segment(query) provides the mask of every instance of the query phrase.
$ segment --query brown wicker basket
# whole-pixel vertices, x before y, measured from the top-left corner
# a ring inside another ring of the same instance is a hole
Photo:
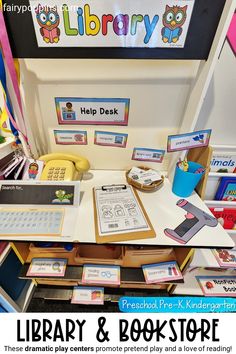
[[[164,176],[161,176],[161,180],[156,181],[152,183],[149,185],[144,185],[134,180],[128,176],[131,169],[126,172],[126,179],[128,183],[139,190],[143,191],[152,192],[158,190],[164,183]],[[148,170],[150,169],[149,167],[139,166],[137,167],[144,170]]]

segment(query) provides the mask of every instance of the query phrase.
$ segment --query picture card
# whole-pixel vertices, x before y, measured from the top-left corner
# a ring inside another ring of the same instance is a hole
[[[72,130],[54,130],[54,135],[56,144],[61,145],[87,145],[87,133],[86,131]]]
[[[125,148],[127,143],[128,134],[119,133],[100,131],[95,131],[94,142],[94,144],[98,145],[107,146],[111,146]]]
[[[178,265],[176,261],[172,261],[174,262],[165,262],[147,265],[143,265],[142,268],[143,270],[146,283],[148,284],[172,281],[175,280],[179,280],[183,279],[183,277],[179,269]]]
[[[37,160],[31,159],[26,159],[24,170],[22,178],[24,180],[40,180],[40,179],[44,165],[44,161]]]
[[[83,269],[82,282],[84,284],[110,284],[119,285],[120,283],[120,267],[118,266],[104,265],[84,265]]]
[[[212,251],[219,265],[224,268],[235,268],[236,270],[236,249],[213,249]]]
[[[167,147],[167,152],[172,152],[176,151],[187,150],[193,148],[208,146],[211,134],[211,129],[206,129],[208,130],[204,130],[188,133],[168,136]]]
[[[59,124],[67,124],[74,125],[78,124],[83,125],[83,124],[88,125],[128,125],[129,105],[130,100],[125,98],[77,98],[68,97],[64,98],[55,98],[56,108],[58,119]]]
[[[132,160],[145,161],[161,163],[163,160],[165,152],[165,150],[161,150],[145,148],[134,148],[133,151]]]
[[[103,288],[95,287],[89,287],[76,286],[73,290],[71,302],[73,304],[80,304],[103,305],[104,303],[104,290]]]
[[[236,297],[236,276],[196,276],[196,278],[201,288],[204,295],[207,296],[217,296],[232,297]]]
[[[27,273],[26,276],[47,277],[63,277],[65,274],[67,263],[67,259],[47,258],[33,258]]]

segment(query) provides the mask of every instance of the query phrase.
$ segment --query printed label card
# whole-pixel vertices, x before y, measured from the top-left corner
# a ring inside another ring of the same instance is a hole
[[[40,180],[40,179],[44,165],[44,162],[39,160],[29,159],[28,158],[25,164],[24,170],[22,178],[24,180]]]
[[[212,157],[210,164],[211,172],[233,173],[235,173],[236,171],[236,153],[224,153],[220,154],[219,152],[214,153],[214,151]]]
[[[84,265],[83,269],[82,282],[84,284],[110,284],[119,285],[120,283],[120,267],[118,266],[94,265]]]
[[[236,276],[196,276],[196,278],[201,288],[204,295],[207,296],[217,296],[232,297],[236,297]]]
[[[39,276],[46,277],[63,277],[65,274],[67,262],[67,259],[63,259],[51,258],[53,259],[47,258],[34,258],[31,263],[27,273],[26,276],[32,277],[31,276],[41,277]]]
[[[125,98],[93,98],[67,97],[63,98],[57,97],[55,99],[57,115],[59,124],[67,124],[74,125],[78,124],[83,125],[120,125],[124,126],[128,125],[129,105],[130,100]]]
[[[104,303],[104,290],[103,288],[93,287],[87,287],[76,286],[73,290],[71,302],[73,304],[80,304],[103,305]]]
[[[61,145],[87,145],[87,133],[86,131],[70,130],[54,130],[54,135],[56,144]]]
[[[187,150],[193,148],[208,146],[211,134],[211,129],[207,129],[209,130],[203,130],[184,134],[172,135],[168,136],[167,148],[167,152],[172,152],[176,151]]]
[[[128,134],[117,133],[111,132],[99,131],[95,131],[94,142],[94,144],[104,146],[109,146],[125,148],[127,143]]]
[[[175,280],[179,280],[183,279],[183,277],[179,269],[178,265],[176,261],[172,261],[174,262],[166,262],[154,264],[147,265],[143,265],[142,267],[144,274],[145,280],[147,284],[157,283],[164,282],[171,282]]]
[[[154,162],[161,163],[163,160],[165,152],[165,150],[161,150],[145,148],[134,148],[132,158],[132,160],[145,161],[150,162]]]
[[[212,251],[216,259],[220,266],[220,267],[229,268],[235,268],[236,270],[236,249],[231,250],[229,249],[213,249]]]
[[[30,0],[31,10],[38,46],[51,48],[56,47],[103,47],[168,48],[183,48],[187,37],[194,4],[194,0],[164,0],[160,1],[150,0],[143,1],[139,0],[134,1],[130,0],[123,1],[119,0],[102,0],[96,1],[86,0],[56,0]]]

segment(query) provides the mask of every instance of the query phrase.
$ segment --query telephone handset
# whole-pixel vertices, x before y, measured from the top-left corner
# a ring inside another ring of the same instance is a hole
[[[40,180],[64,181],[68,181],[76,179],[77,172],[84,172],[89,171],[90,165],[87,159],[77,155],[66,154],[56,153],[41,156],[39,159],[45,162],[45,164]]]

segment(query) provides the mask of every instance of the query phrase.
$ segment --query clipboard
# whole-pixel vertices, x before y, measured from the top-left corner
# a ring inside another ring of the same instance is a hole
[[[123,184],[121,185],[110,185],[99,187],[94,187],[93,190],[94,217],[95,227],[95,235],[97,243],[104,243],[134,240],[152,238],[156,237],[156,233],[146,212],[136,190],[132,186]],[[108,231],[106,226],[113,225],[117,226],[117,221],[119,218],[121,224],[130,222],[129,227],[122,229],[122,225],[115,231]],[[130,205],[132,208],[132,200],[130,197],[130,204],[126,202],[122,204],[121,197],[127,193],[127,197],[130,195],[136,203],[133,202],[133,214],[132,216]],[[108,202],[111,194],[108,192],[115,193],[111,198],[110,203],[107,203],[107,210],[105,209],[106,205],[106,198],[100,204],[99,198],[99,194],[103,196],[108,198]],[[115,210],[116,205],[119,206],[124,215],[120,217],[115,217],[116,209]],[[136,217],[138,220],[138,215],[142,223],[141,227],[133,225]],[[108,213],[107,217],[104,212]],[[117,205],[116,202],[116,196],[117,198]],[[135,217],[135,211],[137,215]],[[103,227],[104,222],[105,226]]]

